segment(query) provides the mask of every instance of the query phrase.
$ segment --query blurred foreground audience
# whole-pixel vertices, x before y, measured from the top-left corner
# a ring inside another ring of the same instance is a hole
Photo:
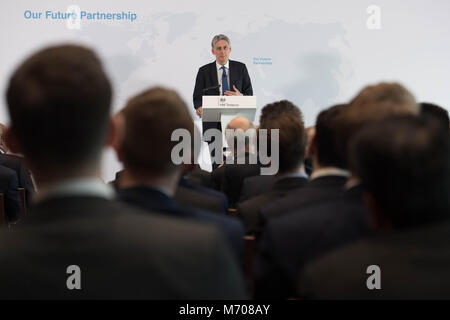
[[[195,221],[208,222],[218,227],[227,238],[237,257],[242,258],[243,252],[243,241],[244,231],[241,221],[222,215],[196,209],[178,204],[174,197],[182,172],[182,166],[175,164],[172,158],[172,150],[180,142],[171,140],[172,134],[175,130],[184,130],[189,136],[192,145],[195,137],[200,135],[194,135],[195,126],[189,113],[186,105],[175,91],[159,88],[152,88],[130,99],[119,115],[123,116],[123,138],[116,146],[118,157],[124,164],[124,169],[121,175],[120,186],[118,190],[119,199],[128,204],[150,211],[150,215],[154,215],[154,211],[161,212],[168,216],[184,219],[184,221]],[[189,159],[195,159],[197,155],[190,144],[187,148],[194,153]]]
[[[0,233],[0,299],[32,298],[43,299],[237,299],[246,297],[239,268],[222,235],[214,227],[130,208],[112,200],[114,192],[100,180],[100,160],[103,147],[115,140],[116,129],[109,119],[112,90],[99,58],[89,49],[72,44],[44,49],[32,55],[19,66],[11,77],[7,91],[7,101],[11,122],[8,140],[11,151],[24,154],[34,175],[39,191],[29,215],[14,231]],[[78,266],[81,270],[79,282],[75,273]]]
[[[304,264],[325,253],[369,235],[370,231],[367,214],[363,207],[361,185],[356,177],[351,177],[347,184],[341,197],[328,199],[304,208],[300,208],[268,221],[258,244],[258,252],[255,264],[256,290],[256,298],[286,298],[296,296],[296,285],[299,271]],[[382,83],[377,85],[364,88],[338,115],[337,151],[348,164],[346,153],[350,138],[366,125],[399,114],[419,114],[419,108],[413,96],[401,85],[394,83]]]
[[[421,103],[420,106],[421,110],[421,114],[425,117],[434,119],[443,126],[444,129],[450,130],[450,119],[449,114],[447,110],[437,105],[430,103]]]
[[[227,162],[209,174],[195,164],[199,135],[185,103],[175,91],[158,87],[146,90],[129,99],[124,109],[110,120],[112,89],[101,62],[93,50],[75,45],[63,45],[40,50],[24,61],[12,74],[7,88],[6,97],[11,123],[10,129],[0,123],[0,191],[3,195],[6,228],[0,229],[0,299],[244,299],[248,297],[280,299],[294,298],[317,299],[450,299],[450,278],[446,276],[450,246],[450,135],[448,110],[431,103],[417,104],[413,95],[399,83],[381,83],[365,87],[349,103],[333,106],[319,113],[314,126],[305,129],[302,112],[294,103],[284,100],[268,104],[262,109],[259,129],[279,133],[278,147],[259,135],[254,140],[248,133],[256,129],[252,122],[242,117],[235,117],[226,127],[241,132],[226,138],[231,152]],[[124,167],[110,186],[100,179],[102,149],[113,146]],[[24,188],[29,207],[27,216],[23,215],[18,188]],[[265,141],[271,162],[265,165],[257,153]],[[273,175],[261,175],[262,167],[275,165],[278,150],[278,172]],[[190,141],[172,141],[172,133],[182,128]],[[172,152],[181,143],[184,147],[181,153]]]
[[[261,209],[275,201],[281,201],[290,194],[306,186],[308,182],[308,178],[304,171],[304,158],[306,139],[306,134],[303,120],[303,116],[299,108],[289,101],[285,100],[266,105],[262,110],[262,114],[271,113],[275,116],[260,119],[260,129],[267,129],[267,145],[270,145],[271,130],[278,130],[279,134],[279,147],[278,172],[276,176],[276,180],[273,184],[271,189],[242,202],[238,206],[237,214],[244,222],[246,234],[252,234],[256,233],[258,223],[258,219]],[[265,176],[260,176],[263,180]],[[278,116],[275,115],[279,112]]]
[[[298,211],[309,206],[320,204],[334,200],[339,200],[343,193],[345,184],[349,176],[348,172],[341,153],[336,149],[338,148],[336,138],[339,133],[339,125],[338,116],[346,105],[337,105],[323,111],[318,115],[315,128],[315,134],[311,138],[308,153],[312,159],[313,172],[310,178],[310,182],[304,187],[291,193],[284,198],[272,202],[261,208],[262,209],[258,212],[256,233],[259,235],[267,223],[269,219],[283,215],[294,210]]]
[[[277,129],[285,132],[280,133],[280,144],[283,139],[285,144],[291,144],[284,147],[284,153],[282,156],[280,150],[280,160],[283,156],[284,165],[291,168],[284,170],[292,171],[292,164],[298,164],[298,171],[302,176],[306,177],[303,163],[298,163],[300,156],[303,160],[307,136],[305,132],[302,113],[293,103],[287,100],[283,100],[266,105],[261,111],[259,128],[267,130],[269,133],[271,129]],[[267,192],[271,191],[276,181],[284,175],[281,171],[274,175],[261,175],[259,170],[257,175],[248,177],[243,181],[242,190],[239,201],[241,203],[251,198]],[[292,120],[297,121],[301,122],[301,128],[297,127],[297,130],[293,130]],[[288,129],[284,131],[281,126],[283,121],[287,121]],[[288,153],[292,153],[293,159],[287,159]],[[297,142],[291,141],[294,137],[296,134]],[[270,143],[267,143],[267,150],[270,150]],[[291,116],[291,120],[285,120]],[[286,136],[281,139],[282,134]],[[289,134],[292,137],[288,138]]]
[[[450,299],[450,280],[448,273],[450,242],[450,143],[448,131],[439,126],[437,121],[410,116],[406,116],[380,122],[361,130],[353,140],[350,149],[351,170],[361,179],[361,184],[364,191],[364,201],[377,232],[374,237],[343,248],[324,257],[307,266],[299,282],[302,297],[325,299]],[[375,265],[380,268],[379,283],[381,290],[369,290],[367,283],[373,283],[368,278],[373,271],[366,272],[370,265]]]
[[[19,188],[25,188],[26,202],[28,206],[35,191],[31,174],[25,162],[25,159],[19,156],[15,155],[9,153],[9,149],[6,142],[8,135],[6,126],[0,123],[0,165],[11,169],[15,171],[17,175]]]

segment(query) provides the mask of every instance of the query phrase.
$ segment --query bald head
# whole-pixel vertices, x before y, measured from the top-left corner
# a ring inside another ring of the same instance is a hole
[[[249,120],[244,117],[238,116],[231,120],[227,126],[227,129],[235,129],[233,130],[241,129],[244,131],[248,130],[249,129],[253,129],[254,127],[253,123]]]
[[[237,137],[240,136],[245,146],[243,151],[247,152],[254,150],[250,146],[251,142],[249,136],[245,135],[251,135],[255,128],[252,122],[244,117],[238,116],[231,120],[227,126],[226,135],[227,144],[231,151],[235,156],[238,151],[238,141]],[[233,132],[229,132],[230,129]],[[241,129],[244,132],[240,132]]]

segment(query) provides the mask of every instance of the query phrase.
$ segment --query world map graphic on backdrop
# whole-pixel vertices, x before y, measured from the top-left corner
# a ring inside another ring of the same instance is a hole
[[[342,66],[345,62],[339,49],[330,45],[335,41],[340,41],[345,45],[345,31],[339,23],[325,24],[299,24],[289,23],[279,20],[274,20],[264,26],[254,29],[249,25],[249,30],[222,30],[230,37],[233,50],[230,57],[246,63],[250,73],[254,90],[260,107],[272,101],[288,98],[301,107],[307,117],[316,115],[317,111],[328,106],[339,95],[339,77],[345,76],[342,72]],[[102,48],[103,52],[117,52],[118,43],[122,46],[121,54],[106,55],[106,64],[113,79],[117,93],[116,108],[121,107],[129,94],[152,84],[166,84],[178,88],[191,107],[192,103],[192,92],[199,59],[206,64],[214,59],[210,52],[210,38],[200,38],[198,32],[201,16],[187,12],[175,14],[165,13],[155,14],[148,17],[139,17],[135,24],[124,24],[93,23],[84,25],[78,35],[81,39],[87,39]],[[180,53],[180,57],[197,57],[196,61],[185,61],[179,69],[177,63],[171,65],[171,57],[174,50]]]
[[[311,124],[320,110],[330,105],[339,94],[339,79],[348,75],[344,71],[349,68],[338,47],[348,46],[345,40],[345,31],[340,23],[322,24],[306,23],[289,23],[281,20],[273,19],[264,25],[255,27],[253,23],[249,21],[247,30],[226,30],[220,31],[229,36],[233,50],[230,58],[246,63],[258,101],[258,108],[255,118],[257,124],[261,107],[276,100],[289,99],[298,105],[304,113],[305,120]],[[189,105],[197,126],[201,128],[201,123],[195,115],[192,105],[192,93],[198,66],[215,60],[210,51],[210,35],[204,35],[202,17],[196,13],[188,12],[175,14],[164,12],[147,16],[139,16],[135,23],[85,23],[77,34],[79,38],[94,43],[102,50],[107,68],[113,81],[116,93],[114,107],[115,111],[122,108],[129,96],[152,85],[166,85],[177,89]],[[207,147],[203,146],[198,160],[203,168],[210,170],[210,161]]]

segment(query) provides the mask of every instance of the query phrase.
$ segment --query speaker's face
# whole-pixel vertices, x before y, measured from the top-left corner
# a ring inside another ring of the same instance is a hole
[[[228,62],[229,56],[231,52],[231,47],[227,41],[223,40],[219,40],[212,49],[212,53],[216,56],[216,60],[220,65],[224,65]]]

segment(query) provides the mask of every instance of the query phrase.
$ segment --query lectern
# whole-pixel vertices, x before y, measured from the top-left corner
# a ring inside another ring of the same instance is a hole
[[[227,143],[224,136],[226,127],[233,118],[237,116],[242,116],[254,123],[257,106],[256,101],[256,96],[202,96],[202,122],[221,122],[222,128],[222,136],[223,146],[227,148]]]

